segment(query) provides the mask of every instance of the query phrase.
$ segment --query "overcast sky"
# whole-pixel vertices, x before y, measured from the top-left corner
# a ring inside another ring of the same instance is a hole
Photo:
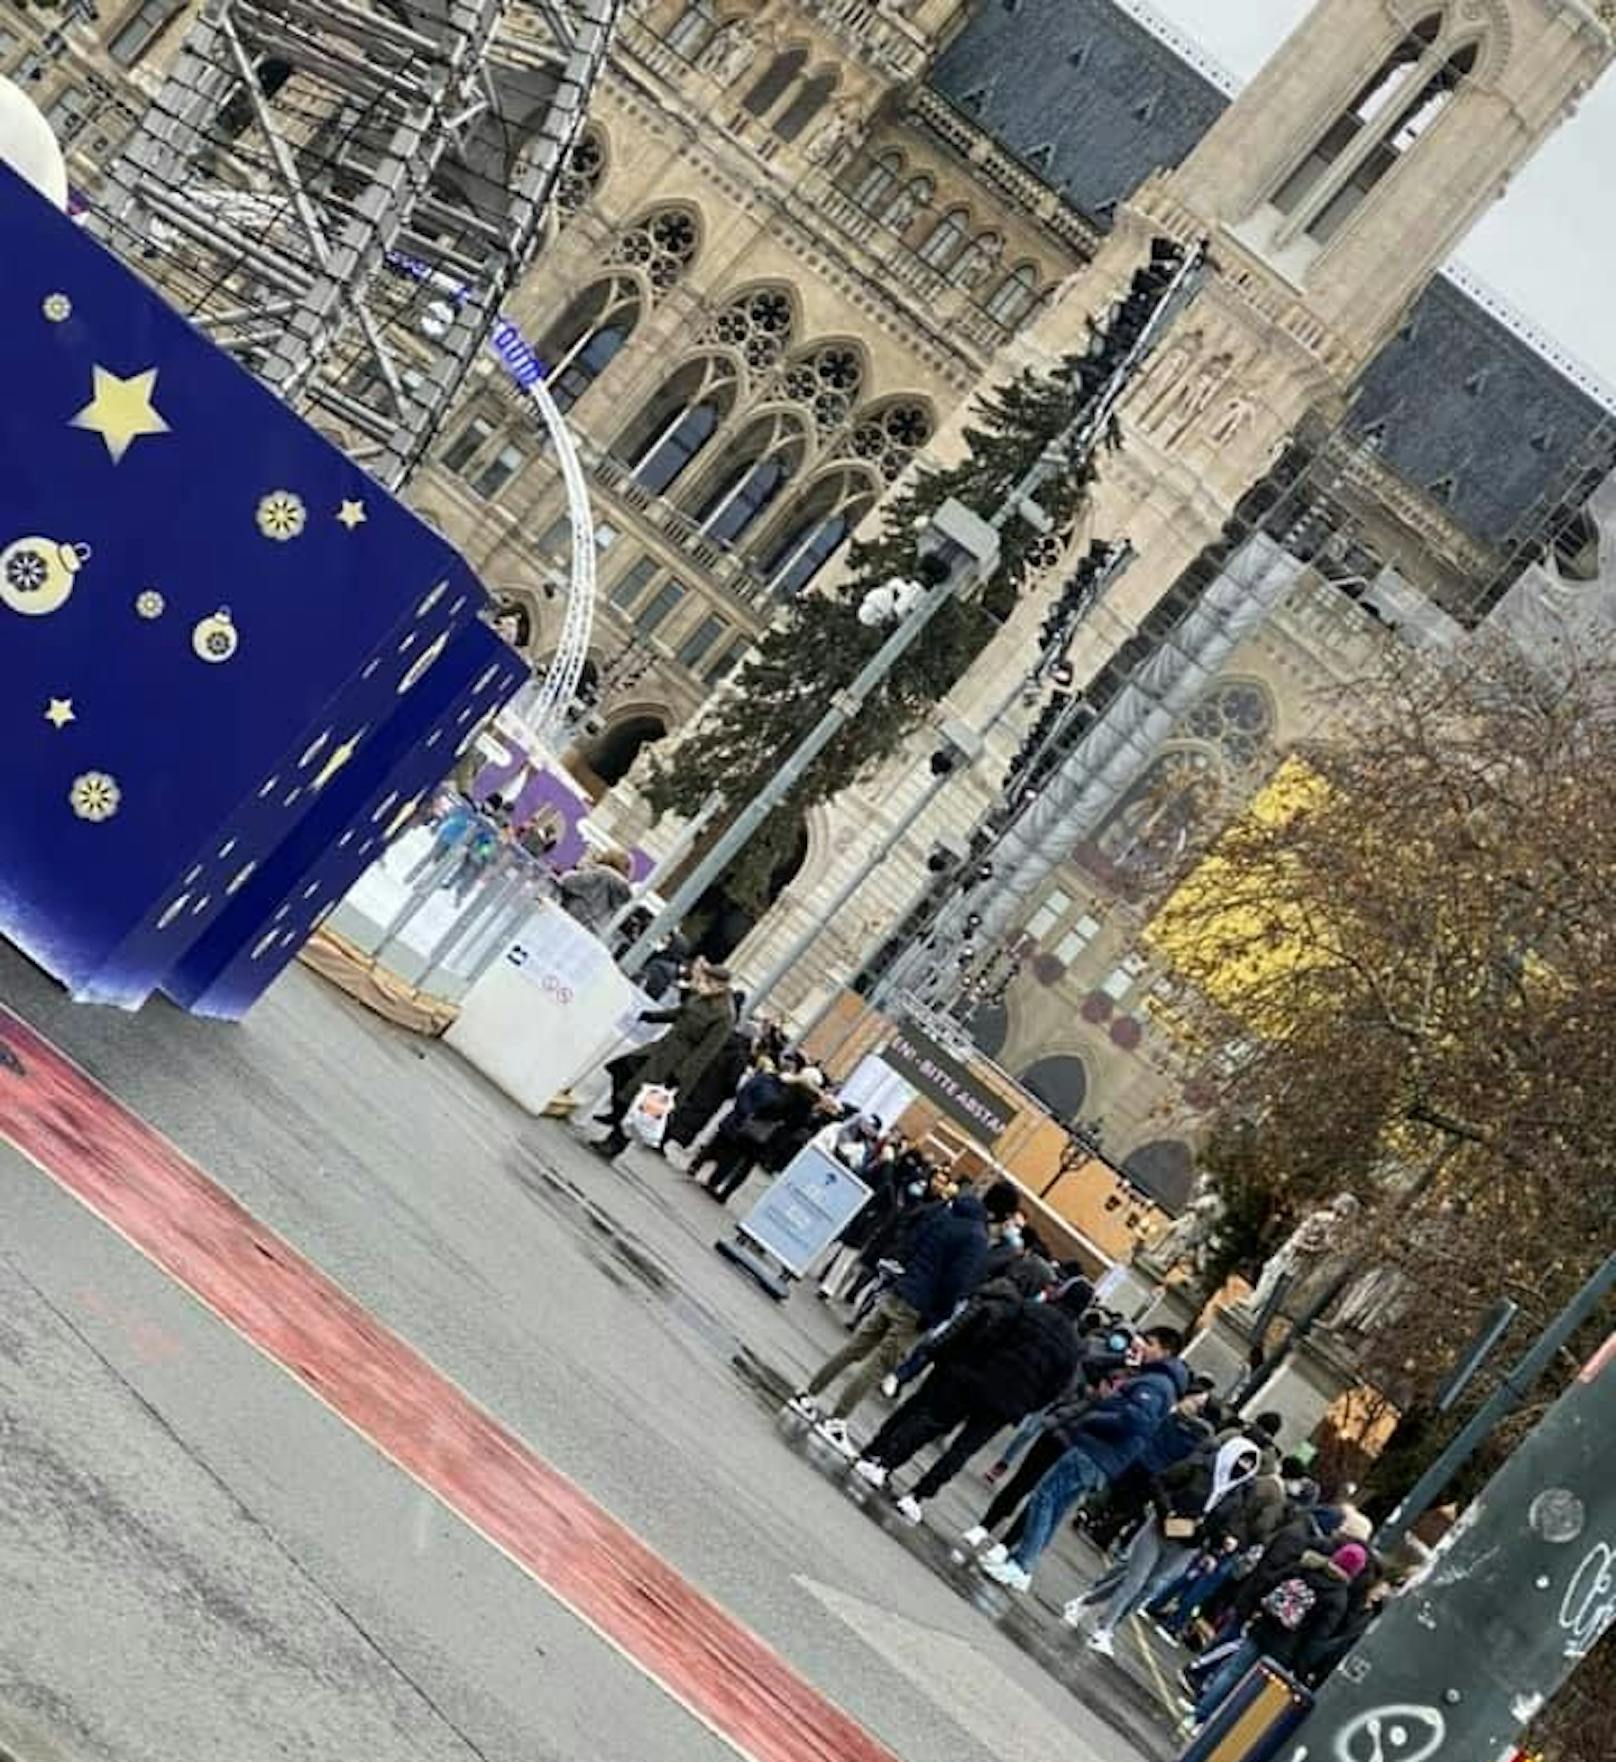
[[[1614,69],[1585,101],[1579,114],[1554,136],[1471,233],[1458,257],[1465,266],[1614,388],[1616,381],[1616,231],[1612,225],[1612,184],[1616,182],[1616,73]],[[1149,0],[1156,10],[1204,46],[1217,61],[1239,78],[1248,78],[1309,8],[1309,0]]]

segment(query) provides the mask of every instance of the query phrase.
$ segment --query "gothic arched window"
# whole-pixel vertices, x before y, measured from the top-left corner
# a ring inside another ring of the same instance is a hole
[[[946,270],[963,251],[968,234],[969,216],[965,209],[956,207],[939,218],[919,248],[918,254],[922,262],[935,269]]]
[[[611,256],[610,262],[633,265],[644,271],[655,296],[665,292],[681,280],[693,261],[699,246],[699,234],[695,217],[685,208],[672,207],[652,211],[623,234]]]
[[[1217,747],[1232,771],[1249,771],[1261,763],[1273,731],[1273,712],[1267,692],[1254,683],[1236,682],[1214,687],[1183,717],[1182,731]]]
[[[589,128],[582,133],[572,148],[556,183],[555,204],[561,216],[566,219],[585,206],[596,195],[604,176],[606,159],[603,139],[597,129]]]
[[[664,39],[668,47],[688,61],[695,62],[711,44],[717,33],[719,22],[711,0],[694,0],[694,3],[686,5],[678,18],[673,22]]]
[[[699,452],[706,446],[732,407],[736,393],[735,368],[727,358],[703,357],[677,370],[619,439],[612,452],[627,465],[636,484],[657,495],[667,491],[681,476]]]
[[[1270,201],[1287,218],[1274,237],[1281,246],[1304,234],[1320,245],[1330,241],[1401,156],[1431,124],[1478,61],[1478,45],[1474,40],[1455,46],[1447,36],[1445,14],[1436,10],[1420,18],[1404,35],[1349,104],[1273,194]]]
[[[741,352],[752,372],[763,372],[775,365],[789,348],[795,327],[794,311],[789,295],[780,287],[763,287],[733,297],[703,334],[703,340],[718,341]]]
[[[637,284],[629,277],[619,276],[594,284],[577,296],[539,342],[538,356],[548,367],[546,386],[562,411],[572,408],[626,344],[641,316],[641,295]]]
[[[876,501],[876,487],[860,472],[843,469],[820,478],[806,491],[772,539],[762,549],[761,572],[771,591],[783,598],[794,597],[804,591]]]
[[[844,186],[856,205],[868,213],[879,213],[893,194],[902,171],[903,161],[899,151],[891,150],[877,155],[871,162],[856,161],[844,179]]]
[[[851,414],[864,380],[863,365],[857,352],[847,345],[829,344],[821,346],[793,363],[784,374],[782,384],[785,395],[811,412],[815,426],[823,436],[841,427]]]
[[[803,82],[787,108],[772,125],[772,132],[780,139],[788,142],[796,140],[802,132],[829,100],[839,82],[835,72],[825,72]]]
[[[912,226],[919,215],[928,208],[935,194],[935,182],[930,176],[923,174],[912,178],[892,196],[881,216],[882,223],[895,232],[902,234]]]
[[[899,398],[860,413],[848,444],[855,456],[872,464],[886,482],[894,481],[921,447],[931,439],[934,427],[930,412],[922,403]]]
[[[1022,263],[1003,278],[987,302],[986,309],[989,316],[1007,328],[1013,328],[1024,319],[1037,302],[1037,268],[1033,263]]]
[[[799,47],[786,50],[777,55],[742,100],[743,108],[754,117],[765,117],[779,105],[794,82],[800,77],[808,58],[807,50]]]
[[[792,412],[776,411],[753,418],[725,447],[720,461],[699,492],[692,512],[706,536],[718,542],[731,545],[744,536],[784,490],[807,454],[808,442],[800,421]]]

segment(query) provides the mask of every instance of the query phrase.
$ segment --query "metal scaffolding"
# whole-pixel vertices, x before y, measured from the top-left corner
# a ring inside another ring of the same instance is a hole
[[[547,205],[574,145],[623,0],[205,0],[147,111],[108,172],[91,223],[213,338],[347,448],[389,488],[405,482],[442,424],[510,289],[540,248]]]

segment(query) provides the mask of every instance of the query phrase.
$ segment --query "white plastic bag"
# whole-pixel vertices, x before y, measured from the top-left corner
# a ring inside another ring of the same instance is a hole
[[[659,1148],[663,1141],[668,1121],[674,1106],[675,1091],[662,1085],[644,1085],[639,1090],[625,1117],[622,1127],[624,1134],[653,1149]]]

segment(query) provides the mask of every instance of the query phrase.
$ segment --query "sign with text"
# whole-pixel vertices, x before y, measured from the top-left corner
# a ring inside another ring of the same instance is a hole
[[[963,1064],[926,1035],[906,1023],[879,1054],[882,1061],[977,1138],[989,1145],[1007,1133],[1016,1115],[1008,1102],[973,1077]]]

